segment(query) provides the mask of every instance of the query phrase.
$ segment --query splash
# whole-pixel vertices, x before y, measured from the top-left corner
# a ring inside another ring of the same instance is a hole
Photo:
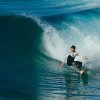
[[[98,66],[100,65],[99,60],[100,51],[100,47],[98,43],[99,43],[99,35],[100,29],[99,27],[100,21],[98,17],[98,16],[95,15],[95,17],[90,17],[94,15],[93,13],[87,13],[87,17],[85,12],[85,14],[72,14],[68,16],[67,16],[63,19],[61,19],[59,23],[56,21],[53,22],[53,23],[47,20],[44,19],[46,18],[38,17],[28,16],[26,17],[30,17],[43,29],[43,33],[41,39],[42,43],[41,41],[39,48],[43,53],[52,58],[62,61],[69,52],[70,46],[74,44],[77,48],[77,53],[78,51],[81,57],[87,56],[90,62],[94,63],[91,68],[91,66],[88,67],[93,69],[95,62],[97,64],[94,66]]]
[[[60,37],[59,33],[60,35],[59,31],[58,31],[48,23],[46,21],[42,21],[40,18],[34,17],[33,18],[44,31],[44,32],[42,36],[42,47],[46,50],[43,50],[47,52],[44,52],[45,54],[53,58],[58,60],[62,60],[64,56],[66,53],[66,44],[62,37]]]
[[[61,60],[62,60],[69,51],[69,47],[73,44],[75,44],[77,47],[78,51],[80,54],[80,55],[84,56],[88,56],[89,59],[100,59],[98,58],[100,54],[99,52],[100,50],[100,46],[97,44],[99,43],[98,32],[94,29],[90,30],[91,26],[90,27],[91,22],[90,22],[93,19],[89,19],[91,20],[89,21],[88,21],[86,17],[82,16],[81,17],[84,17],[82,18],[84,19],[80,18],[80,16],[79,14],[79,16],[75,16],[73,17],[74,21],[73,23],[71,22],[67,22],[66,19],[64,23],[58,23],[61,24],[63,26],[65,25],[67,29],[63,28],[61,29],[63,30],[58,29],[49,23],[44,20],[40,18],[34,17],[34,19],[38,24],[44,31],[42,38],[42,45],[45,49],[46,51],[45,53],[49,56],[56,59]],[[95,18],[92,22],[93,23],[95,23],[95,20],[98,20],[96,19]],[[95,26],[97,29],[98,27],[97,25],[97,27]],[[87,24],[88,22],[88,26]],[[94,34],[95,32],[95,36]]]

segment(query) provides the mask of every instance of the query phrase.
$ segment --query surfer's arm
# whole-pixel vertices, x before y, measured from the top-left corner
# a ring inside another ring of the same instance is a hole
[[[67,60],[67,55],[62,62],[61,65],[63,67],[66,60]]]

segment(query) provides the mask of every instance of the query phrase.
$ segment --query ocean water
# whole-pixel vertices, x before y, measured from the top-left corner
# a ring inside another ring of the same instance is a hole
[[[58,0],[0,0],[0,100],[100,100],[100,47],[99,43],[100,37],[100,0]],[[84,66],[86,69],[85,73],[81,77],[75,69],[68,67],[65,63],[64,68],[61,68],[61,62],[65,56],[69,51],[70,46],[74,44],[77,46],[77,50],[81,56],[87,56],[89,60],[88,63]]]

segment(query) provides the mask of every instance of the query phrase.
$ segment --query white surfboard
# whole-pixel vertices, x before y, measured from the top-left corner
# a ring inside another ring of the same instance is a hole
[[[85,69],[84,70],[82,69],[83,70],[79,71],[81,75],[84,73]]]

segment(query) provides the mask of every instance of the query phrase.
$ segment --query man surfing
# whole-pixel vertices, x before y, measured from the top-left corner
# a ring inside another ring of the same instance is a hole
[[[79,71],[81,75],[84,71],[82,68],[82,59],[76,51],[76,46],[74,45],[72,45],[70,51],[71,52],[67,55],[66,56],[64,60],[64,62],[63,60],[61,66],[63,67],[66,60],[67,62],[68,67],[69,66],[73,66],[77,67],[77,68]],[[87,60],[87,57],[83,58],[86,60]]]

